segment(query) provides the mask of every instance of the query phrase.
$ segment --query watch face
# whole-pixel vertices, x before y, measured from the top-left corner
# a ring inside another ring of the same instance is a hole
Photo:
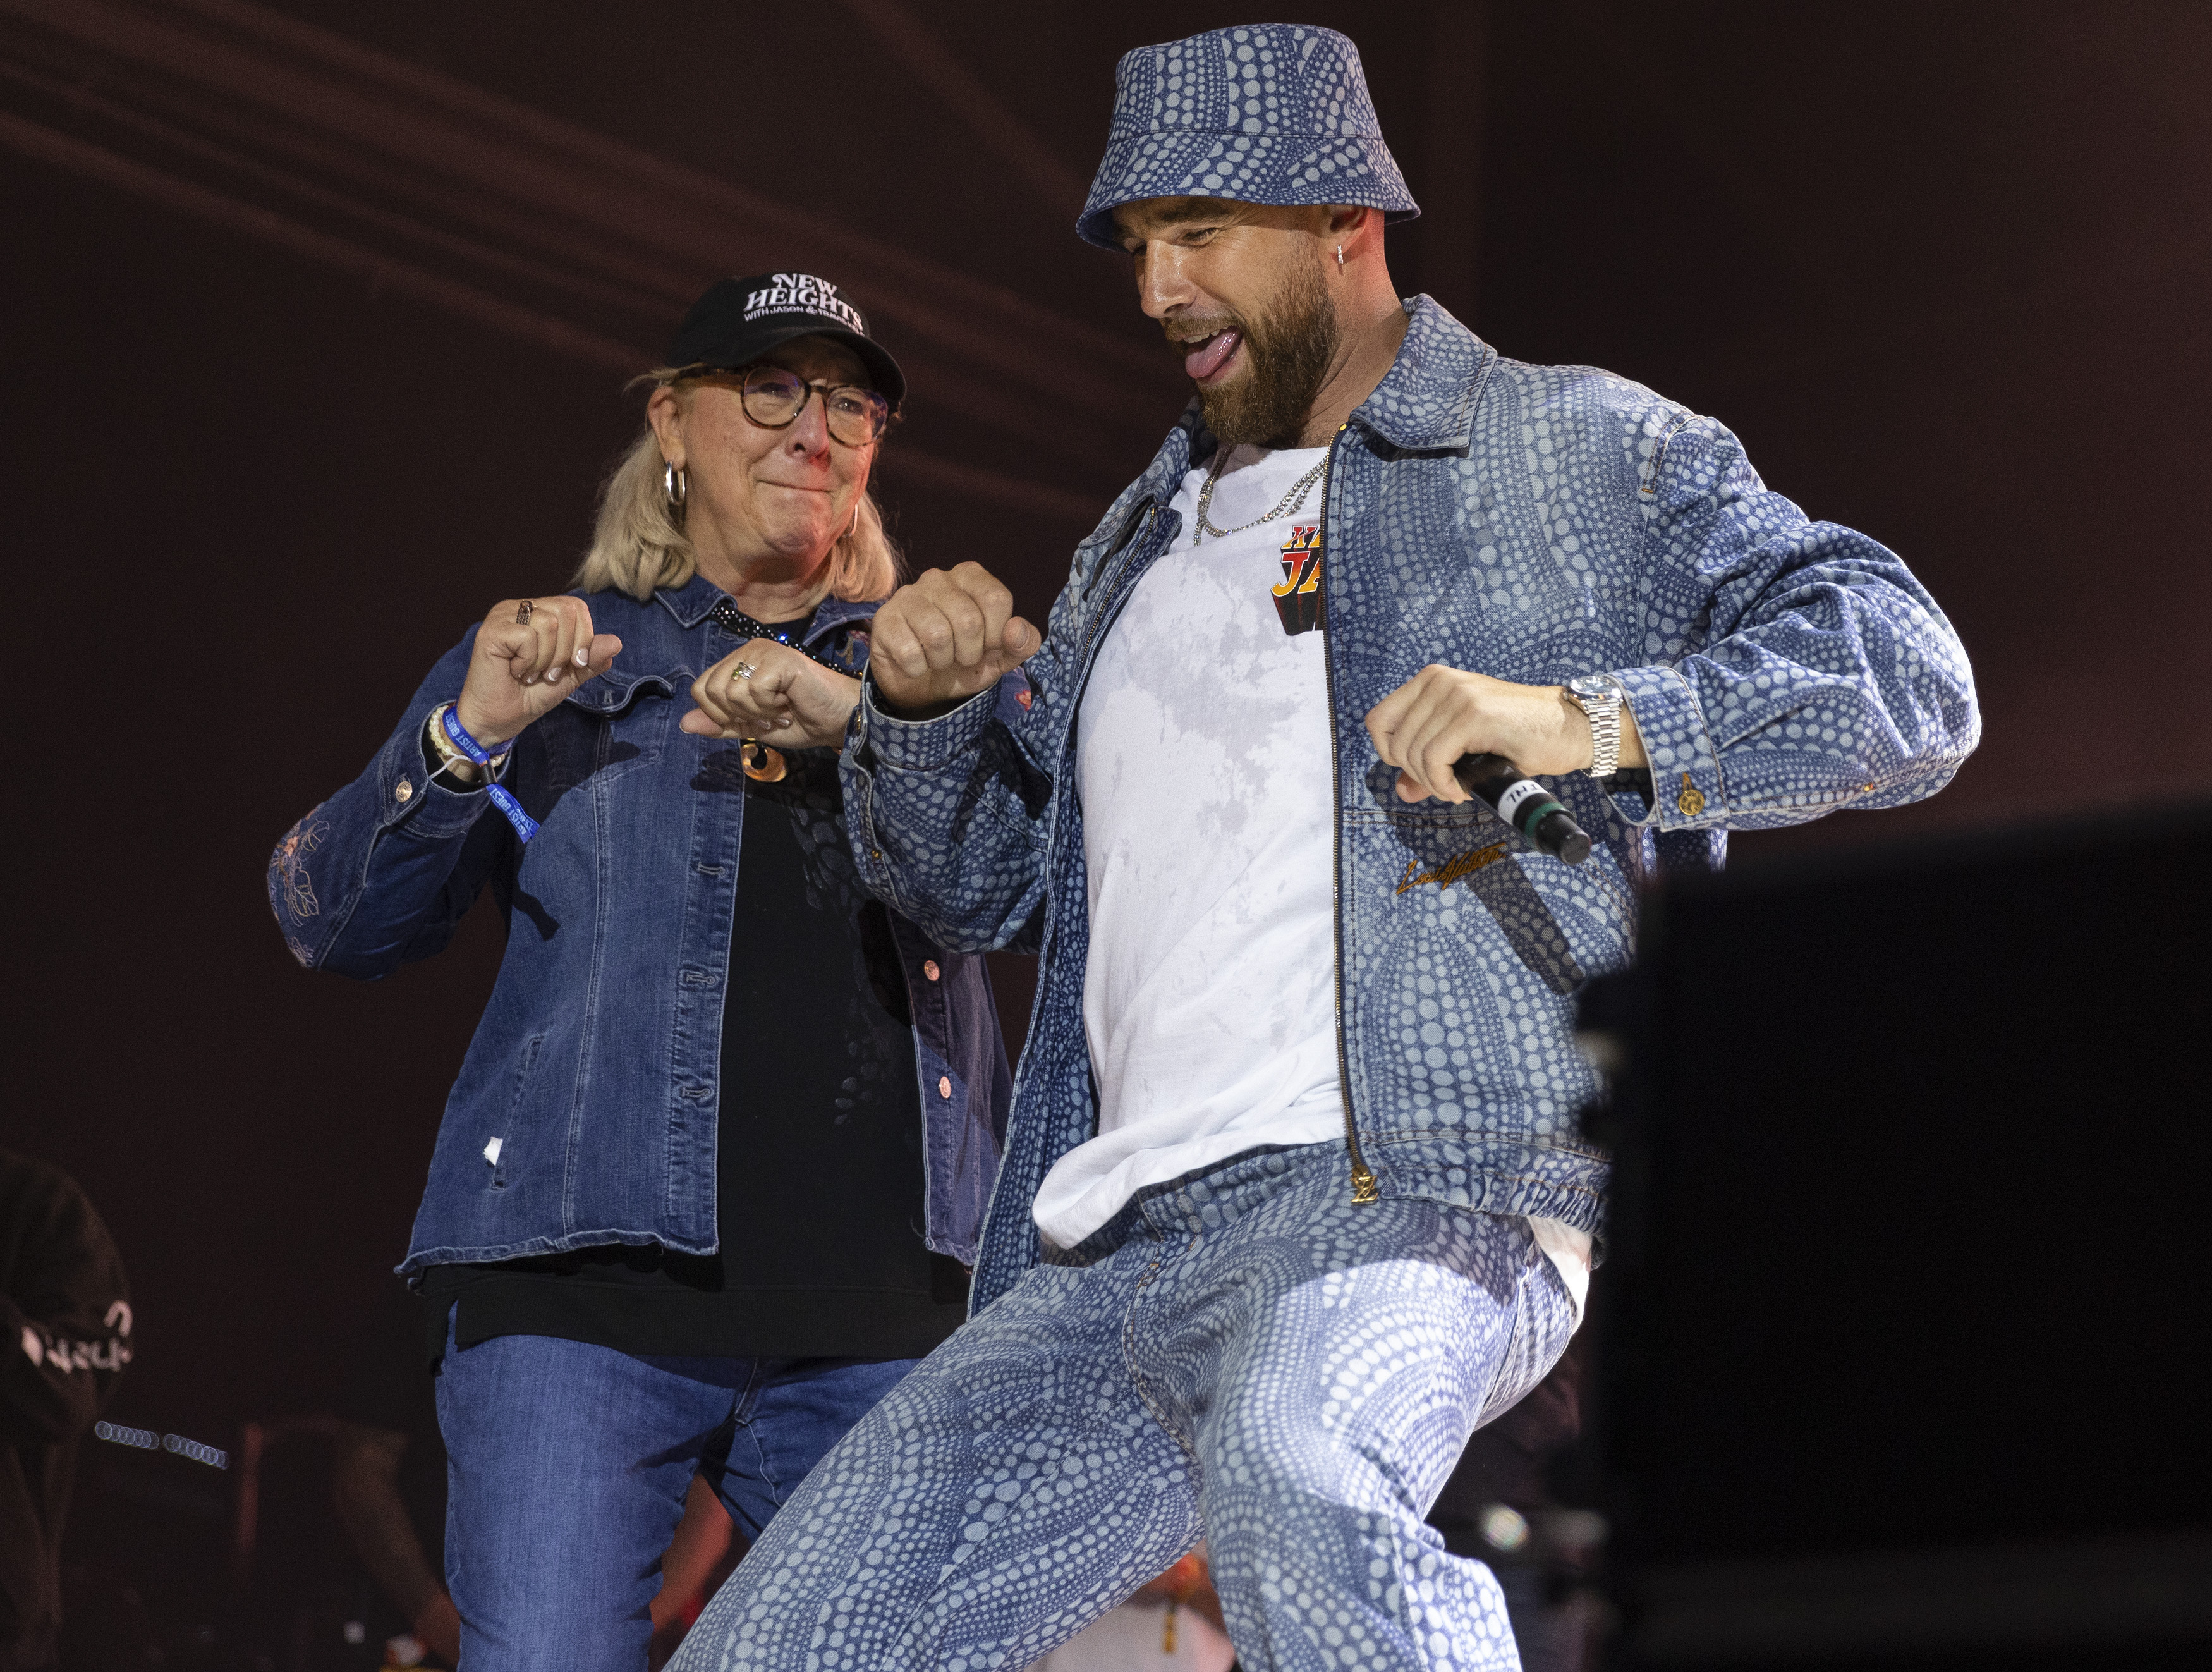
[[[1568,682],[1567,689],[1579,696],[1606,697],[1614,694],[1615,684],[1609,678],[1601,675],[1586,675]]]

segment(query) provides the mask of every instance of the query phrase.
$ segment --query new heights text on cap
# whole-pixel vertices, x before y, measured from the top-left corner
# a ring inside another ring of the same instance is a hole
[[[799,337],[819,336],[849,346],[866,366],[875,390],[897,408],[904,395],[904,379],[895,358],[869,335],[865,316],[830,282],[806,273],[783,272],[720,280],[699,298],[679,325],[664,363],[675,368],[702,365],[731,368],[750,365],[775,346]]]

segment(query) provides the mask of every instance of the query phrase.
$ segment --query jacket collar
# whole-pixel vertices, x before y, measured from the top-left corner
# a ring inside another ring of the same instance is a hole
[[[1176,420],[1150,465],[1101,526],[1101,533],[1116,525],[1115,513],[1150,496],[1163,508],[1168,504],[1194,461],[1210,457],[1218,442],[1204,423],[1200,400],[1194,394]]]
[[[655,599],[684,629],[695,628],[705,619],[717,601],[726,595],[695,570],[692,577],[680,587],[662,587],[656,590]]]
[[[805,641],[811,645],[844,628],[864,624],[871,619],[885,600],[847,600],[826,596],[817,606]]]
[[[1498,354],[1427,295],[1419,295],[1404,304],[1410,317],[1407,335],[1388,374],[1350,418],[1399,451],[1466,453],[1471,444],[1474,414]]]

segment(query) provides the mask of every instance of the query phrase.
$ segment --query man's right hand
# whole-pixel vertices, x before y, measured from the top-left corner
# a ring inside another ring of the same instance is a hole
[[[990,686],[1038,651],[1042,639],[1036,629],[1013,613],[1010,590],[979,565],[969,561],[947,572],[932,568],[900,590],[878,611],[871,625],[869,671],[889,710],[895,717],[913,720],[933,718]]]
[[[492,608],[478,632],[455,714],[462,727],[492,753],[588,680],[606,671],[623,648],[618,636],[595,633],[588,605],[578,597],[555,596],[532,599],[526,620],[520,599],[505,599]]]

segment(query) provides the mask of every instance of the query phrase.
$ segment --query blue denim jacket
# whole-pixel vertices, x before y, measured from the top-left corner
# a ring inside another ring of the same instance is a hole
[[[1356,1189],[1601,1228],[1607,1161],[1577,1130],[1599,1080],[1573,1042],[1575,995],[1586,979],[1624,968],[1633,952],[1638,887],[1662,861],[1718,866],[1728,828],[1763,828],[1921,799],[1942,787],[1978,739],[1978,717],[1965,651],[1933,601],[1893,553],[1766,490],[1729,430],[1605,371],[1506,362],[1427,298],[1417,298],[1396,362],[1334,441],[1322,511],[1333,757],[1312,764],[1334,781],[1339,1049]],[[1179,531],[1169,504],[1192,462],[1212,450],[1194,407],[1076,554],[1041,652],[997,691],[926,723],[891,720],[864,695],[844,755],[848,824],[869,885],[948,946],[1038,948],[1039,988],[973,1299],[985,1306],[1038,1256],[1030,1202],[1047,1170],[1096,1128],[1081,1003],[1089,939],[1085,853],[1074,768],[1075,714],[1097,648],[1137,581]],[[1371,706],[1431,662],[1540,685],[1601,671],[1620,678],[1654,769],[1655,796],[1608,792],[1583,774],[1547,781],[1597,843],[1580,868],[1532,850],[1482,806],[1402,805],[1361,723]]]
[[[428,712],[460,692],[475,629],[435,666],[368,769],[301,820],[277,847],[268,876],[272,909],[301,964],[370,979],[440,951],[487,882],[508,926],[499,979],[449,1095],[403,1272],[627,1242],[703,1255],[717,1249],[716,1137],[721,1030],[745,797],[736,746],[680,731],[690,682],[739,642],[708,614],[721,593],[699,578],[641,604],[614,591],[590,596],[595,624],[624,641],[616,665],[520,734],[502,781],[543,827],[526,847],[481,792],[453,792],[428,779],[419,742]],[[926,1240],[930,1249],[972,1263],[1010,1101],[1011,1080],[982,958],[945,949],[894,913],[892,927],[911,1000],[917,1079],[925,1126]],[[863,669],[872,605],[825,601],[807,640]],[[763,1211],[787,1213],[794,1189],[834,1202],[836,1180],[762,1180]]]

